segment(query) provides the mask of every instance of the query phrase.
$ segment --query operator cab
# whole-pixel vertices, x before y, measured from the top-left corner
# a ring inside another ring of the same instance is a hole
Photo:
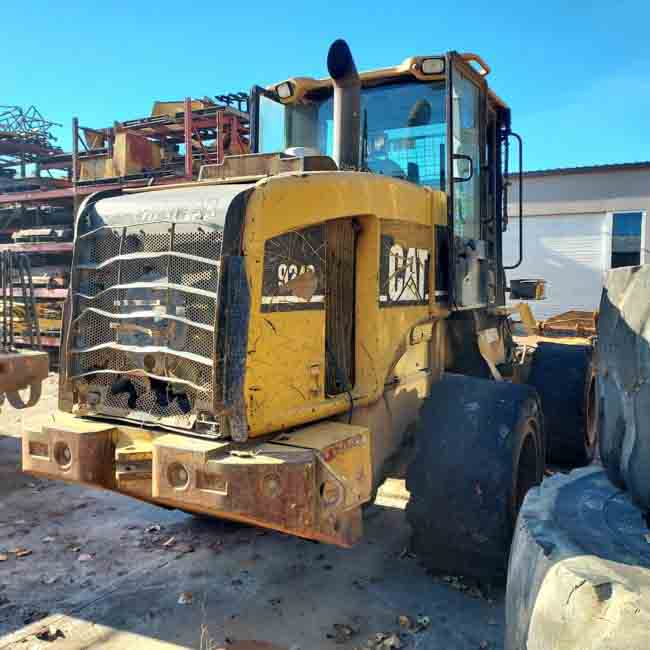
[[[445,185],[445,145],[446,139],[445,116],[445,79],[419,83],[415,78],[406,80],[397,78],[374,85],[363,85],[361,92],[361,169],[442,189]],[[333,92],[331,85],[305,92],[300,100],[294,100],[294,85],[305,80],[283,82],[262,96],[260,102],[260,152],[269,152],[284,149],[302,147],[307,154],[333,156],[334,131]]]
[[[477,55],[451,52],[443,56],[408,58],[399,66],[359,74],[360,89],[357,142],[348,147],[348,158],[342,161],[336,156],[335,81],[331,78],[319,80],[302,77],[291,78],[268,88],[254,87],[252,94],[253,131],[251,144],[255,152],[266,153],[281,151],[300,156],[329,156],[334,158],[341,169],[354,169],[404,180],[445,193],[448,207],[448,227],[438,262],[445,267],[443,282],[448,290],[450,308],[467,309],[504,303],[505,288],[501,265],[501,234],[507,224],[504,195],[507,158],[507,139],[510,132],[510,110],[487,86],[488,65]]]

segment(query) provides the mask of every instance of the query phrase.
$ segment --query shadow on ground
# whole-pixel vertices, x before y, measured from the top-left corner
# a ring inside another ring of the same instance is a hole
[[[177,511],[169,511],[108,492],[29,477],[19,472],[20,440],[0,437],[0,559],[0,605],[0,649],[145,648],[243,648],[236,643],[252,639],[295,650],[362,647],[377,634],[401,633],[402,648],[501,648],[503,636],[503,592],[487,595],[428,575],[407,551],[408,529],[402,509],[373,506],[366,512],[364,541],[351,551],[227,522],[196,518]],[[400,615],[430,622],[419,632],[406,632],[398,623]]]

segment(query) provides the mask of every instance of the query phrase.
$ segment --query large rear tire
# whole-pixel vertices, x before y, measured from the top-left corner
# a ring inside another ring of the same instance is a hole
[[[407,518],[412,528],[412,547],[425,566],[434,571],[490,579],[504,578],[507,568],[507,559],[517,513],[528,489],[541,481],[544,468],[544,438],[542,417],[537,395],[531,387],[446,373],[433,387],[421,410],[416,433],[416,452],[407,472],[407,487],[411,494],[407,509]]]
[[[648,529],[641,512],[627,495],[610,483],[601,467],[592,466],[574,471],[567,475],[556,474],[528,493],[520,513],[510,555],[506,599],[506,650],[564,650],[568,648],[588,648],[592,650],[634,650],[650,647],[650,545],[646,540]]]
[[[598,326],[599,384],[602,424],[600,455],[610,478],[615,484],[627,490],[638,505],[650,511],[650,419],[648,415],[650,411],[650,264],[637,267],[618,268],[608,272],[600,306]]]
[[[535,352],[528,384],[534,387],[540,396],[544,417],[548,462],[572,468],[587,465],[593,460],[598,445],[598,413],[596,393],[596,375],[592,346],[541,342]]]

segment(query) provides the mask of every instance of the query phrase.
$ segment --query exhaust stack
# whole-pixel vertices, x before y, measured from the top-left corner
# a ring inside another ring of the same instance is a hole
[[[333,157],[340,169],[358,169],[360,165],[360,115],[361,81],[348,45],[345,40],[339,39],[330,46],[327,59],[328,71],[334,83],[334,99],[333,108],[334,128]]]

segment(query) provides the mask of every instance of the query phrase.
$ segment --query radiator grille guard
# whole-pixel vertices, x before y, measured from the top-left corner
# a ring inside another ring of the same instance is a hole
[[[226,214],[235,196],[248,187],[240,185],[169,189],[100,199],[83,207],[77,222],[71,286],[71,313],[66,340],[66,373],[79,408],[84,414],[106,416],[215,436],[220,434],[220,418],[215,406],[215,360],[217,310]]]

